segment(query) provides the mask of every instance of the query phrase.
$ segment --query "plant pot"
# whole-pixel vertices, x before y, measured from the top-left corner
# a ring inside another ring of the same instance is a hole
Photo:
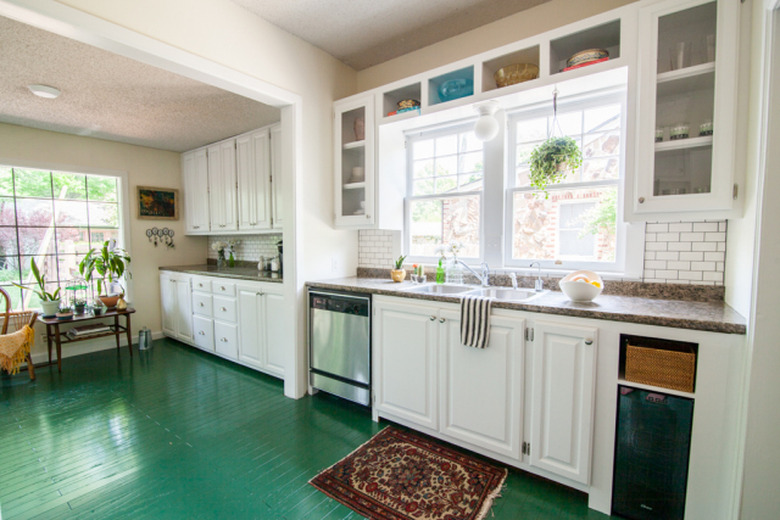
[[[74,304],[74,312],[76,315],[80,315],[84,314],[85,309],[86,305],[85,303],[76,303],[78,304]]]
[[[406,270],[404,269],[391,269],[390,273],[391,277],[392,280],[397,283],[403,282],[406,277]]]
[[[110,295],[112,296],[104,295],[98,296],[98,297],[105,307],[109,309],[113,309],[116,305],[118,301],[123,295]]]
[[[42,317],[46,318],[50,318],[55,316],[58,312],[60,303],[60,298],[55,300],[40,300],[40,304],[42,309]]]
[[[68,320],[73,318],[73,312],[71,311],[67,311],[63,312],[57,312],[55,316],[56,316],[57,320],[63,321]]]

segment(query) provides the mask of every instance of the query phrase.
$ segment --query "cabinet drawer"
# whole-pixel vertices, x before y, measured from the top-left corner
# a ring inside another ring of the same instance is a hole
[[[238,358],[238,341],[237,324],[224,323],[216,321],[214,323],[215,351],[222,356],[235,360]]]
[[[212,295],[210,294],[195,292],[193,292],[192,299],[193,313],[208,317],[212,317]]]
[[[213,294],[218,295],[231,296],[235,296],[236,292],[236,288],[234,283],[226,282],[219,280],[212,280],[212,290]]]
[[[192,280],[192,287],[193,291],[208,293],[212,292],[212,281],[205,277],[199,277],[195,276]]]
[[[234,323],[237,322],[237,306],[235,298],[225,297],[215,295],[213,298],[213,318]]]
[[[196,315],[193,316],[194,339],[196,346],[202,349],[210,352],[214,352],[214,339],[213,322],[211,319]]]

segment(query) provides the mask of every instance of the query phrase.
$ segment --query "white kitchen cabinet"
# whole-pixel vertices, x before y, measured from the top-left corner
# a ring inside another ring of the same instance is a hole
[[[278,284],[257,282],[241,282],[236,285],[237,315],[239,335],[237,357],[241,363],[279,377],[284,377],[285,369],[285,358],[283,332],[285,306],[282,286]]]
[[[238,324],[225,322],[214,320],[214,348],[216,353],[223,357],[233,360],[238,359]]]
[[[440,326],[437,306],[402,300],[374,297],[373,322],[373,352],[372,356],[375,411],[433,430],[438,430],[438,346]]]
[[[193,342],[193,328],[190,299],[190,275],[164,272],[160,274],[161,303],[162,311],[162,330],[165,335],[186,342]]]
[[[334,127],[334,140],[336,147],[334,154],[334,162],[335,190],[334,195],[335,225],[341,227],[372,227],[374,223],[374,197],[375,181],[374,168],[375,164],[374,157],[375,152],[374,103],[373,96],[355,96],[334,103],[335,122]]]
[[[737,58],[740,3],[726,0],[669,0],[650,4],[639,10],[639,41],[653,43],[639,46],[639,104],[637,134],[637,150],[634,174],[627,177],[626,216],[631,220],[668,219],[688,219],[697,215],[710,219],[732,217],[739,204],[739,180],[735,161],[737,113]],[[687,126],[687,134],[680,132]]]
[[[238,230],[237,209],[236,199],[237,195],[236,162],[236,139],[229,139],[207,147],[208,164],[210,219],[210,226],[212,233],[224,233]]]
[[[521,458],[521,443],[523,427],[524,343],[525,319],[495,315],[491,316],[489,341],[485,349],[464,346],[460,340],[460,314],[456,306],[439,311],[439,322],[442,318],[445,322],[439,326],[440,384],[440,418],[439,431],[448,436],[517,459]]]
[[[281,125],[277,124],[270,127],[270,143],[271,169],[270,173],[271,177],[272,197],[272,229],[282,229],[284,225],[283,212],[284,196],[283,198],[282,165],[281,156],[282,152],[281,143]]]
[[[194,333],[194,345],[202,350],[212,353],[214,352],[214,332],[213,321],[212,319],[195,313],[192,317]]]
[[[236,163],[238,194],[238,227],[242,230],[263,230],[272,228],[271,193],[271,175],[270,136],[269,129],[265,128],[236,137]]]
[[[189,152],[183,153],[181,159],[183,190],[185,229],[187,234],[208,233],[210,228],[208,178],[208,164],[206,148],[200,148]]]
[[[536,320],[533,325],[533,400],[531,416],[531,441],[525,452],[530,451],[530,461],[532,465],[584,484],[588,484],[590,477],[595,389],[596,355],[598,340],[598,329],[583,326],[565,325],[559,322]]]

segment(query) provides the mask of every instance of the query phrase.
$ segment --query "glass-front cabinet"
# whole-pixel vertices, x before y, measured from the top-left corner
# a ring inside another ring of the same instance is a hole
[[[353,97],[334,103],[335,120],[334,131],[336,147],[334,151],[335,194],[334,199],[335,225],[346,227],[365,227],[373,224],[374,212],[374,154],[375,150],[374,133],[375,129],[373,95]]]
[[[734,156],[737,95],[737,34],[739,3],[730,1],[672,0],[649,5],[640,11],[640,41],[639,52],[639,104],[637,160],[631,188],[627,193],[627,215],[637,220],[658,217],[688,216],[703,211],[711,219],[715,212],[724,217],[735,209],[738,190]]]

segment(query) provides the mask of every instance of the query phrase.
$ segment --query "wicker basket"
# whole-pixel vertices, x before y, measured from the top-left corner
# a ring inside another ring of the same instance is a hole
[[[679,351],[637,346],[627,344],[626,349],[625,380],[655,386],[692,393],[694,389],[694,379],[696,359],[696,354],[692,351]]]

